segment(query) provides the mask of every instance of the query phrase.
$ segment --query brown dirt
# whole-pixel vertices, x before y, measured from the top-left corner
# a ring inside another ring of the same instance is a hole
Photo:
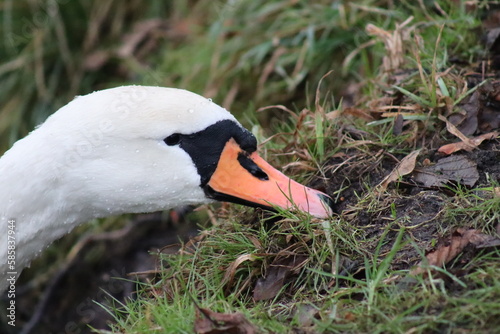
[[[407,239],[411,241],[398,252],[392,262],[392,269],[408,269],[422,261],[422,251],[430,251],[435,243],[449,231],[458,226],[471,226],[470,216],[457,212],[453,218],[445,217],[442,213],[446,206],[454,206],[454,190],[460,187],[465,190],[469,188],[459,184],[451,183],[445,187],[424,188],[413,180],[411,175],[404,177],[400,182],[390,185],[387,192],[379,195],[376,205],[370,211],[365,204],[360,204],[360,200],[370,195],[376,185],[396,167],[397,163],[393,158],[382,155],[378,158],[358,152],[346,152],[346,157],[330,159],[325,165],[327,181],[326,187],[328,194],[339,199],[335,207],[337,213],[346,217],[353,226],[362,230],[367,249],[374,252],[387,229],[390,230],[384,238],[384,243],[380,249],[380,259],[384,258],[390,250],[400,227],[404,227]],[[459,153],[476,163],[480,178],[473,187],[490,187],[496,182],[500,182],[500,140],[493,140],[483,143],[477,151]],[[417,166],[428,157],[433,164],[443,156],[432,151],[417,158]],[[350,267],[348,272],[359,272],[362,261],[358,261],[359,266]],[[469,250],[469,257],[475,252]],[[313,184],[322,182],[318,180]],[[398,220],[398,224],[392,223]]]

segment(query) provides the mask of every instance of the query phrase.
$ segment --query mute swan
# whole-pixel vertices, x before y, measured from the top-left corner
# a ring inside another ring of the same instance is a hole
[[[76,226],[91,219],[113,215],[158,211],[182,205],[204,203],[221,200],[256,206],[268,207],[272,204],[283,208],[291,208],[290,197],[296,207],[318,217],[331,216],[330,198],[321,192],[305,187],[289,179],[272,167],[256,154],[256,138],[240,125],[230,113],[208,99],[184,90],[169,88],[134,86],[126,86],[96,92],[78,97],[55,113],[27,136],[17,142],[0,159],[0,250],[1,267],[0,290],[4,290],[32,260],[52,242],[70,231]]]

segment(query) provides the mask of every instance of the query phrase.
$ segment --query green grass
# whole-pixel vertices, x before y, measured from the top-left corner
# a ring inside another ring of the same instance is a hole
[[[309,227],[306,221],[305,226],[289,226],[289,230],[278,227],[274,233],[261,228],[259,232],[250,227],[234,225],[212,228],[198,247],[189,254],[173,256],[166,260],[170,267],[165,273],[165,277],[153,287],[145,287],[148,293],[139,300],[113,310],[114,314],[123,314],[117,320],[116,331],[130,333],[191,332],[196,305],[220,312],[242,312],[262,332],[289,332],[294,328],[303,328],[305,323],[314,326],[315,332],[404,333],[410,330],[417,332],[448,332],[456,328],[487,331],[498,325],[498,308],[497,299],[500,292],[500,282],[496,274],[499,268],[497,262],[499,251],[486,252],[475,257],[471,262],[471,266],[478,267],[470,275],[456,279],[464,289],[450,293],[446,291],[454,284],[446,278],[455,276],[445,270],[436,278],[409,277],[404,271],[391,270],[391,263],[405,236],[404,229],[400,229],[395,240],[390,240],[391,250],[381,261],[377,261],[378,254],[384,239],[379,240],[379,246],[373,257],[364,253],[364,268],[366,277],[361,279],[350,276],[335,275],[325,270],[329,260],[331,269],[342,253],[347,253],[346,244],[356,247],[359,253],[359,242],[345,239],[344,231],[324,230],[316,224]],[[285,285],[280,295],[271,301],[255,302],[251,300],[251,290],[246,283],[258,271],[262,269],[267,257],[272,257],[280,246],[279,242],[288,236],[296,239],[306,248],[295,251],[310,255],[309,262],[292,282]],[[230,290],[224,283],[224,270],[230,267],[231,262],[245,254],[254,254],[255,258],[242,264],[237,271]],[[246,236],[256,237],[266,250],[266,256],[258,255],[260,251]],[[314,309],[312,318],[303,319],[300,314],[305,305]],[[335,247],[333,251],[327,246],[329,237]]]

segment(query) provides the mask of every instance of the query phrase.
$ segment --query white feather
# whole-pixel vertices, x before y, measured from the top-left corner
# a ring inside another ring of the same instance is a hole
[[[199,131],[223,119],[236,120],[229,112],[205,98],[184,90],[157,87],[127,86],[97,92],[76,98],[47,119],[44,123],[23,139],[19,140],[0,160],[0,235],[3,239],[0,243],[0,290],[7,288],[6,273],[12,271],[7,266],[7,236],[9,220],[13,220],[15,227],[16,265],[15,270],[18,274],[42,251],[53,241],[72,230],[76,226],[93,218],[129,213],[149,212],[167,209],[180,205],[208,202],[200,186],[200,177],[189,155],[177,146],[166,146],[162,140],[172,133],[191,133]]]

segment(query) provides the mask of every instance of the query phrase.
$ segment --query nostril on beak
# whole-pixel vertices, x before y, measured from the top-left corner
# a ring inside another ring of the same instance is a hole
[[[245,169],[252,175],[258,179],[264,181],[268,181],[269,179],[268,175],[251,159],[246,155],[242,153],[241,152],[238,156],[238,161],[243,168]]]

